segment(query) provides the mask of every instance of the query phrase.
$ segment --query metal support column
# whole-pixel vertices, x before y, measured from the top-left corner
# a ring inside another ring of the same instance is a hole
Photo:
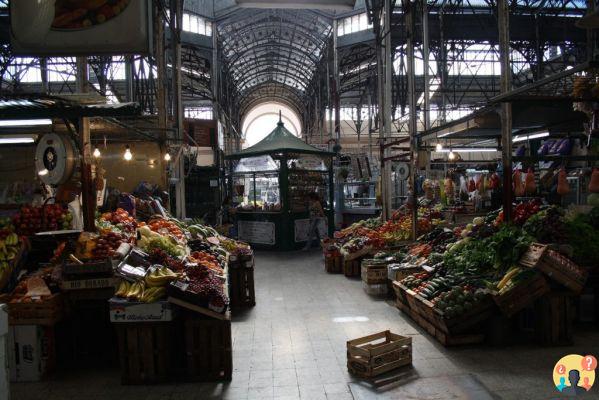
[[[430,129],[430,63],[429,58],[430,54],[429,45],[429,28],[428,7],[427,0],[422,0],[422,20],[423,54],[424,87],[423,117],[424,121],[424,129],[426,130]]]
[[[40,62],[41,84],[41,92],[45,94],[49,94],[49,86],[48,73],[47,62],[47,58],[43,57],[41,59],[40,57]]]
[[[170,23],[171,35],[172,65],[173,92],[174,90],[173,101],[174,127],[176,138],[182,145],[184,138],[183,113],[182,96],[181,67],[181,41],[183,0],[170,0],[171,24]],[[186,217],[185,184],[185,158],[181,151],[174,167],[177,179],[175,190],[176,202],[176,213],[177,217],[182,219]]]
[[[509,222],[512,216],[512,202],[513,198],[512,191],[512,104],[508,102],[503,102],[501,108],[501,134],[503,177],[503,203],[504,221]],[[501,93],[506,93],[510,91],[511,87],[510,43],[509,30],[509,0],[498,0],[497,6],[498,10],[499,44],[499,56],[501,68],[500,83]]]
[[[165,52],[164,23],[164,19],[161,8],[157,3],[154,8],[154,12],[155,58],[157,70],[157,78],[156,101],[157,108],[158,126],[160,130],[161,148],[161,154],[165,154],[169,151],[167,143],[167,125],[168,121],[167,100],[167,91],[166,87],[167,81],[167,72]],[[164,188],[168,189],[168,176],[167,171],[169,164],[162,156],[158,164],[161,166],[161,181]],[[167,205],[170,209],[170,204]]]
[[[126,55],[125,58],[125,73],[126,95],[126,102],[132,102],[134,96],[133,92],[134,92],[133,86],[134,66],[134,60],[132,55]]]
[[[384,124],[384,136],[387,141],[391,137],[392,123],[392,99],[393,77],[393,50],[391,40],[391,15],[392,11],[391,0],[384,0],[383,19],[384,28],[383,33],[383,54],[382,54],[384,73],[385,73],[383,90],[384,102],[383,114]],[[382,199],[384,220],[390,219],[392,211],[391,180],[391,163],[384,163],[382,171]],[[385,158],[389,157],[390,149],[386,146],[383,153]]]
[[[81,152],[81,200],[84,226],[84,230],[88,232],[95,232],[95,226],[96,193],[92,175],[92,154],[91,143],[90,122],[88,117],[82,117],[77,119],[77,130],[79,142],[78,144]],[[82,93],[86,93],[88,88],[88,81],[89,69],[86,57],[77,57],[76,64],[76,84],[77,92]]]
[[[415,59],[414,48],[415,42],[414,38],[415,34],[415,3],[405,0],[404,7],[406,18],[407,75],[408,91],[409,121],[410,148],[411,152],[411,162],[409,179],[411,190],[411,197],[410,202],[412,205],[412,238],[416,240],[417,234],[418,210],[418,205],[416,188],[417,154],[417,122],[416,103],[415,76]],[[425,69],[429,67],[425,64]]]
[[[338,44],[338,21],[334,19],[333,26],[333,79],[332,92],[335,111],[334,118],[334,135],[335,143],[340,146],[341,127],[340,104],[340,92],[339,63],[337,46]],[[342,212],[344,207],[343,200],[343,183],[338,178],[335,183],[335,192],[336,196],[335,203],[335,225],[340,226],[342,222],[343,218]],[[340,163],[340,154],[337,153],[333,161],[333,170],[334,172]]]

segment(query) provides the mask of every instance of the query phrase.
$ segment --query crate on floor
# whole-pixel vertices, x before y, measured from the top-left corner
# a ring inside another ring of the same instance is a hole
[[[383,283],[369,284],[363,281],[362,284],[363,290],[369,295],[376,297],[386,297],[388,293],[388,288],[389,290],[387,283]]]
[[[254,275],[254,270],[253,263],[251,267],[247,267],[242,264],[232,265],[228,268],[229,280],[229,291],[231,308],[239,308],[254,307],[256,304],[255,298]]]
[[[343,271],[343,257],[340,255],[328,255],[328,254],[324,256],[325,268],[325,272],[333,274],[338,273],[342,273]]]
[[[343,265],[343,272],[346,277],[360,277],[361,271],[361,260],[359,257],[358,259],[346,260],[344,260]]]
[[[159,323],[144,323],[114,324],[117,333],[121,374],[121,380],[123,384],[149,384],[164,383],[170,380],[173,369],[172,358],[176,341],[173,322],[163,322]]]
[[[347,342],[347,364],[349,372],[361,378],[372,378],[382,374],[412,363],[412,338],[394,334],[388,330],[382,332],[356,339]]]
[[[190,313],[185,318],[185,339],[187,374],[187,378],[191,381],[229,381],[232,377],[232,349],[231,326],[230,318],[223,320],[214,319],[199,315]]]
[[[378,284],[385,284],[386,286],[388,273],[387,268],[387,264],[384,260],[370,259],[363,259],[361,262],[361,277],[363,282],[369,285]]]
[[[563,292],[551,292],[545,295],[536,301],[534,305],[534,315],[535,319],[534,330],[534,334],[535,342],[545,345],[571,345],[573,342],[573,329],[572,327],[575,314],[574,302],[575,296],[572,292],[561,291]]]

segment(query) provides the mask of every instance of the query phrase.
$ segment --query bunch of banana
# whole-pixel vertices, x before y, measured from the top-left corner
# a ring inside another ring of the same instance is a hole
[[[165,286],[169,283],[179,278],[180,277],[167,267],[163,266],[164,267],[156,268],[149,273],[145,277],[145,283],[147,287],[161,287]]]
[[[134,282],[134,283],[130,285],[130,287],[125,296],[128,300],[133,301],[139,301],[143,296],[145,288],[145,284],[142,280],[141,282]]]
[[[151,287],[144,290],[143,294],[139,300],[139,301],[147,303],[151,303],[156,301],[165,296],[166,292],[166,288],[164,287]]]
[[[18,252],[18,248],[19,240],[18,236],[13,232],[8,235],[4,240],[0,240],[0,261],[8,261],[13,260],[16,256]]]
[[[127,294],[130,289],[131,285],[129,281],[122,279],[115,293],[115,296],[120,298],[124,298]]]
[[[5,247],[6,246],[14,246],[18,245],[19,241],[18,235],[17,234],[13,232],[14,233],[10,233],[4,240]]]

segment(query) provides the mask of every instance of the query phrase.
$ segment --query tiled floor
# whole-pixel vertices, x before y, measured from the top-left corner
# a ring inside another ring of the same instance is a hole
[[[45,400],[64,399],[93,400],[116,399],[132,400],[277,399],[339,400],[350,399],[545,399],[558,398],[552,386],[551,374],[553,366],[560,357],[568,353],[599,354],[599,332],[579,332],[576,336],[576,346],[562,348],[521,347],[497,348],[482,346],[447,349],[437,343],[386,302],[372,299],[362,291],[360,280],[348,279],[341,275],[329,275],[324,272],[320,252],[279,254],[259,252],[256,262],[257,307],[234,318],[233,330],[234,350],[234,371],[232,383],[224,384],[184,384],[140,387],[120,385],[118,371],[85,371],[60,375],[47,382],[30,384],[12,384],[13,400]],[[413,337],[413,368],[402,371],[402,376],[383,390],[377,390],[347,374],[345,346],[346,340],[387,329]],[[586,398],[598,398],[589,393]]]

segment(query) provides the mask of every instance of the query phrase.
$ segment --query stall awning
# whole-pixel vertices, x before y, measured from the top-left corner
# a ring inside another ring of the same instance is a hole
[[[227,156],[228,159],[238,159],[252,157],[267,154],[286,153],[311,154],[332,157],[334,153],[319,149],[306,143],[294,135],[285,128],[283,122],[279,122],[274,130],[266,137],[261,141],[253,146],[231,155]]]

